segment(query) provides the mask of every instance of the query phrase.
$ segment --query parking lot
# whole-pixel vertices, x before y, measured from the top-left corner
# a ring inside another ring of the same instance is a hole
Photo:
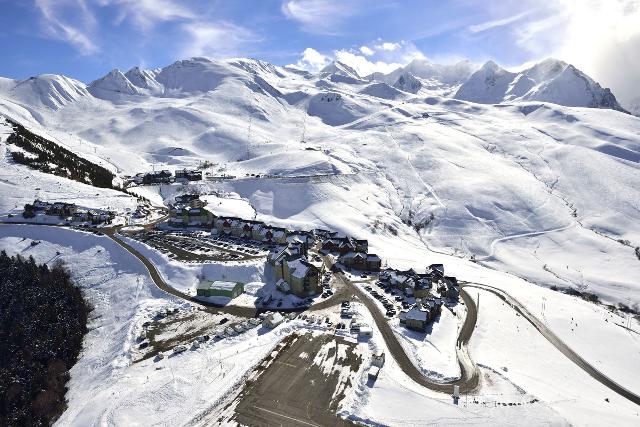
[[[277,351],[268,356],[258,367],[259,376],[254,381],[248,381],[236,401],[234,421],[242,425],[295,425],[318,426],[328,425],[335,426],[353,425],[349,422],[336,416],[337,407],[347,388],[352,386],[351,375],[359,370],[362,360],[354,344],[339,337],[323,334],[316,336],[310,334],[300,335],[295,334],[287,337]],[[337,355],[344,354],[344,358]]]
[[[266,257],[269,247],[259,243],[227,236],[221,237],[212,236],[205,232],[190,232],[150,230],[131,233],[127,236],[147,244],[174,259],[184,262],[199,262],[214,261],[218,262],[251,260]]]

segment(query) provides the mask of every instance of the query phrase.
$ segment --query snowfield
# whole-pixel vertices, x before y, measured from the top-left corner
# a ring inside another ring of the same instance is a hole
[[[367,241],[386,266],[423,271],[430,263],[443,263],[448,276],[501,289],[516,299],[572,349],[609,378],[640,395],[640,323],[606,307],[550,289],[571,289],[613,305],[640,305],[640,155],[640,118],[621,112],[611,93],[568,64],[548,60],[516,75],[489,63],[479,70],[464,62],[448,67],[417,61],[388,75],[361,76],[342,64],[333,64],[317,75],[255,60],[191,58],[156,70],[115,71],[88,85],[63,76],[45,75],[22,81],[0,79],[0,113],[121,176],[153,170],[201,167],[211,179],[185,184],[131,187],[131,191],[162,207],[172,203],[176,194],[200,193],[216,214],[240,216],[296,229],[326,228]],[[150,424],[199,423],[289,329],[283,327],[262,335],[254,332],[161,361],[132,364],[132,343],[142,321],[161,308],[186,305],[154,288],[143,266],[108,238],[49,227],[1,225],[0,246],[11,253],[32,254],[41,262],[64,258],[96,308],[81,360],[72,370],[68,408],[59,425],[129,425],[143,419]],[[341,414],[368,424],[638,425],[638,408],[599,384],[560,353],[524,319],[490,293],[468,287],[480,301],[478,323],[469,348],[483,375],[479,392],[455,407],[450,397],[432,393],[411,382],[389,358],[375,384],[367,384],[366,369],[341,407]],[[14,164],[5,141],[10,130],[0,115],[0,215],[19,213],[23,205],[37,198],[125,212],[136,208],[136,199],[121,192],[94,188]],[[249,282],[252,299],[265,278],[262,264],[190,265],[178,263],[142,244],[128,241],[157,265],[164,278],[178,289],[192,293],[199,276]],[[445,317],[421,343],[408,337],[405,347],[422,370],[455,377],[456,367],[450,353],[455,319]],[[361,343],[364,355],[385,347],[377,329],[370,344]],[[29,241],[37,239],[43,243],[31,248]]]
[[[421,246],[465,258],[474,257],[486,265],[521,276],[542,285],[578,289],[599,295],[605,302],[631,304],[640,302],[636,277],[640,277],[640,265],[633,249],[640,245],[639,211],[640,118],[610,109],[584,108],[591,105],[557,93],[551,99],[541,85],[531,89],[548,95],[510,98],[495,106],[448,98],[472,73],[464,63],[449,69],[416,63],[404,70],[422,81],[419,91],[383,98],[362,91],[368,84],[343,66],[330,67],[318,76],[253,60],[211,60],[195,57],[140,76],[141,70],[109,74],[82,92],[61,77],[56,89],[69,91],[63,98],[52,92],[49,99],[31,95],[24,83],[8,82],[0,92],[0,111],[85,156],[102,159],[123,175],[161,168],[194,167],[210,161],[205,173],[233,175],[236,179],[201,184],[207,191],[236,193],[251,205],[246,207],[220,206],[222,212],[253,215],[277,224],[307,228],[325,226],[373,240],[418,237]],[[561,87],[585,80],[581,74],[561,62],[549,60],[524,73],[546,87]],[[170,202],[178,186],[134,189],[157,203]],[[275,175],[283,178],[246,178],[246,174]],[[396,84],[391,77],[371,76],[387,84]],[[55,78],[47,76],[43,84],[46,89]]]
[[[136,339],[140,333],[142,323],[150,319],[158,312],[167,308],[189,309],[189,304],[163,293],[153,284],[144,265],[109,238],[86,233],[45,226],[0,225],[0,248],[10,254],[31,255],[39,262],[53,263],[60,258],[66,263],[88,302],[94,307],[79,360],[71,370],[67,409],[56,424],[60,426],[113,425],[182,425],[194,422],[209,412],[219,409],[216,404],[234,391],[248,373],[283,337],[291,332],[286,324],[269,332],[253,329],[239,336],[202,346],[197,350],[167,357],[157,362],[152,359],[134,363]],[[30,246],[35,239],[42,241],[36,246]]]

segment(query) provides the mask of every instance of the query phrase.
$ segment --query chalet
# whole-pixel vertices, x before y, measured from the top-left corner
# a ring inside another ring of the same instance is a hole
[[[254,239],[254,230],[256,226],[260,227],[264,224],[262,222],[253,220],[244,220],[243,225],[242,223],[241,237],[248,239]]]
[[[321,262],[310,262],[305,257],[292,255],[284,252],[285,255],[279,258],[275,263],[275,271],[276,281],[283,280],[290,285],[292,293],[300,297],[304,297],[317,294],[321,289],[321,276],[325,265]]]
[[[291,231],[287,233],[287,242],[291,241],[296,240],[300,241],[302,243],[305,254],[308,250],[315,242],[315,237],[312,232],[304,231],[297,230],[295,231]]]
[[[372,356],[372,366],[374,366],[380,368],[384,365],[385,359],[385,355],[384,351],[380,350],[377,350]]]
[[[50,204],[48,208],[45,212],[48,215],[55,215],[61,217],[69,217],[74,215],[77,210],[77,206],[74,204],[70,204],[62,202],[55,202]]]
[[[169,225],[176,227],[199,226],[212,227],[214,222],[214,215],[204,207],[208,203],[204,200],[201,200],[197,194],[183,194],[175,197],[175,204],[169,206]]]
[[[414,292],[413,290],[414,297],[419,298],[425,298],[429,296],[432,286],[431,281],[427,278],[420,278],[415,281]]]
[[[352,239],[348,238],[343,238],[345,239],[341,239],[338,245],[338,252],[342,255],[344,255],[350,252],[355,252],[356,250],[356,246]]]
[[[52,203],[41,201],[37,199],[36,199],[33,204],[33,210],[38,211],[45,211],[49,209]]]
[[[141,184],[166,184],[171,183],[173,179],[171,171],[167,170],[162,170],[160,171],[155,171],[147,173],[142,175],[141,180]]]
[[[244,230],[245,221],[243,219],[239,218],[233,218],[230,222],[230,232],[232,236],[238,237],[242,237]]]
[[[339,240],[335,239],[327,239],[322,242],[321,249],[324,253],[328,253],[337,252],[339,243]]]
[[[205,206],[208,203],[204,200],[200,199],[200,195],[196,194],[183,194],[175,197],[174,199],[176,204],[183,204],[192,207],[196,208]]]
[[[353,244],[355,245],[355,251],[360,252],[368,252],[368,241],[365,239],[351,239]]]
[[[456,301],[459,300],[460,290],[457,279],[451,276],[446,276],[442,279],[445,283],[447,288],[444,294],[448,299]]]
[[[234,217],[227,217],[219,216],[214,218],[213,223],[213,228],[216,230],[217,234],[224,235],[231,235],[235,225],[237,228],[238,221],[242,221],[238,218]]]
[[[251,232],[251,236],[252,240],[259,241],[263,240],[262,239],[261,234],[262,230],[265,226],[265,224],[261,222],[256,221],[252,226]]]
[[[380,271],[382,262],[380,257],[375,254],[367,254],[366,261],[366,270],[374,272],[376,272]]]
[[[187,224],[189,226],[200,226],[211,227],[213,222],[214,217],[212,213],[206,209],[201,207],[202,208],[186,208],[188,221]]]
[[[405,326],[409,329],[414,330],[421,332],[425,332],[428,324],[430,320],[429,312],[418,308],[414,308],[405,313],[404,318],[404,322]]]
[[[261,231],[262,241],[281,244],[286,244],[288,232],[286,228],[267,225],[261,226]]]
[[[366,264],[367,254],[360,252],[349,252],[349,253],[342,255],[337,260],[348,269],[365,270],[366,268]]]
[[[196,170],[189,170],[185,168],[186,169],[176,170],[175,175],[175,180],[190,181],[197,181],[202,180],[202,171]]]
[[[380,271],[381,265],[381,258],[375,254],[368,254],[364,252],[350,252],[339,257],[337,261],[349,269],[354,269],[362,271],[373,271],[375,272]]]

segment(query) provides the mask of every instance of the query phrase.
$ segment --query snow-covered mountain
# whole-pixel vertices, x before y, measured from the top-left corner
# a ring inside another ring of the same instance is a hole
[[[0,79],[0,112],[87,158],[99,159],[121,175],[159,168],[193,167],[205,160],[215,165],[210,171],[242,177],[251,174],[308,177],[297,180],[237,180],[225,184],[203,183],[203,191],[231,190],[249,201],[264,221],[299,227],[327,227],[370,239],[376,252],[398,267],[406,266],[408,257],[394,250],[396,234],[406,242],[462,257],[474,256],[478,262],[515,273],[535,282],[560,286],[584,286],[612,301],[623,301],[626,295],[636,295],[640,265],[630,245],[640,246],[640,172],[640,118],[619,112],[614,96],[571,66],[552,59],[515,74],[489,62],[471,75],[472,65],[464,62],[444,68],[419,60],[388,75],[363,77],[349,67],[336,62],[316,74],[255,60],[191,58],[154,70],[113,71],[88,85],[62,76],[42,76],[23,81]],[[586,87],[598,102],[584,95]],[[559,260],[556,253],[570,254]]]
[[[373,80],[387,83],[403,91],[416,94],[422,87],[427,94],[448,95],[454,92],[475,70],[475,66],[466,60],[449,65],[435,64],[426,59],[417,58],[413,60],[408,64],[393,71],[387,74],[379,73],[374,73],[367,77],[368,80]]]
[[[505,70],[492,61],[488,61],[467,80],[458,90],[454,97],[458,99],[480,103],[496,103],[518,101],[537,101],[548,102],[568,106],[596,108],[606,108],[621,111],[625,111],[608,88],[603,88],[591,78],[570,64],[554,59],[548,59],[518,73]]]
[[[4,78],[0,78],[0,96],[8,98],[25,105],[35,107],[43,107],[55,110],[59,109],[69,104],[80,100],[90,95],[85,84],[77,80],[65,76],[49,74],[44,74],[39,76],[33,77],[23,80],[13,80]]]

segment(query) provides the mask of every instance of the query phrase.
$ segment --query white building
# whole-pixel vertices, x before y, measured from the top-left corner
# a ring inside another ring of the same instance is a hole
[[[265,327],[272,329],[276,327],[284,321],[284,318],[280,313],[276,312],[274,313],[270,313],[264,318],[263,325]]]

